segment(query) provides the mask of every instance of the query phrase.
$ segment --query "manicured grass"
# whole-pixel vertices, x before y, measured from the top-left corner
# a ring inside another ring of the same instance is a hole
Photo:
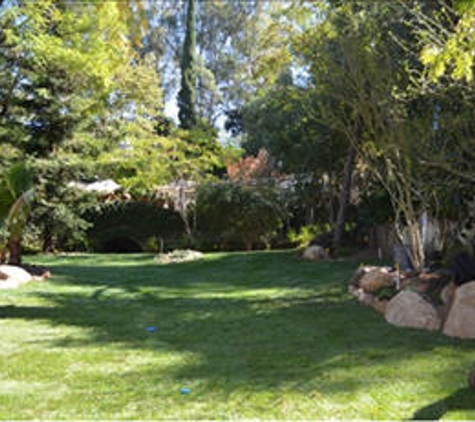
[[[31,284],[14,291],[0,291],[0,419],[228,419],[247,418],[300,419],[357,418],[374,419],[449,418],[475,419],[475,392],[466,388],[467,371],[475,364],[475,342],[454,340],[440,334],[391,327],[375,312],[361,306],[345,293],[345,282],[357,264],[349,261],[317,264],[301,262],[294,252],[263,252],[259,253],[214,254],[199,262],[158,266],[150,255],[93,255],[62,257],[35,257],[28,261],[49,265],[54,275],[49,282]],[[188,394],[180,394],[183,387],[191,389]]]

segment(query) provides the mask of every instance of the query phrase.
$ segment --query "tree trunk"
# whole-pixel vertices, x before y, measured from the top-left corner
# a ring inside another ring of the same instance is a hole
[[[251,251],[253,250],[254,242],[254,237],[252,236],[244,236],[244,242],[246,251]]]
[[[52,234],[51,231],[48,226],[46,226],[42,234],[42,252],[45,253],[50,253],[54,251],[53,240]]]
[[[339,200],[339,207],[332,242],[332,247],[334,251],[341,246],[345,223],[347,206],[349,202],[352,184],[352,179],[354,167],[356,152],[355,147],[351,146],[348,150],[344,168],[343,180],[343,184]]]
[[[8,247],[9,253],[9,258],[8,263],[11,265],[17,265],[21,264],[21,250],[22,252],[21,244],[21,240],[15,237],[13,237],[9,239],[7,249]]]
[[[7,248],[5,247],[0,247],[0,264],[5,264],[7,260]]]
[[[415,269],[422,270],[424,266],[425,260],[424,245],[421,236],[420,229],[418,221],[414,219],[415,220],[409,223],[409,232],[411,245],[411,256]]]

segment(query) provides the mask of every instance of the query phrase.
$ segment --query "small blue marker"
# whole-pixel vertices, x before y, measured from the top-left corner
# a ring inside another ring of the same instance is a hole
[[[154,332],[156,331],[156,327],[154,326],[148,326],[147,328],[146,326],[146,331],[149,332]]]
[[[181,389],[181,394],[184,395],[189,394],[191,392],[190,388],[184,388],[186,387],[182,388]]]

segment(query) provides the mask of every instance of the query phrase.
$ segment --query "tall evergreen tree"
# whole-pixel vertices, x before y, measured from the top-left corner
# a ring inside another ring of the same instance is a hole
[[[181,64],[181,87],[178,96],[179,118],[182,129],[190,129],[196,126],[197,120],[195,108],[196,98],[196,32],[195,21],[196,19],[195,0],[188,0],[188,6],[186,32],[183,49],[183,54]]]

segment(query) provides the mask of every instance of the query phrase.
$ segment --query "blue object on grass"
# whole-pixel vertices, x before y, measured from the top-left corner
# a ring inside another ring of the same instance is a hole
[[[146,326],[146,331],[149,332],[154,332],[156,331],[156,327],[154,326],[148,326],[147,328]]]
[[[181,394],[184,395],[189,394],[191,392],[190,388],[189,388],[183,387],[185,388],[181,388]]]

